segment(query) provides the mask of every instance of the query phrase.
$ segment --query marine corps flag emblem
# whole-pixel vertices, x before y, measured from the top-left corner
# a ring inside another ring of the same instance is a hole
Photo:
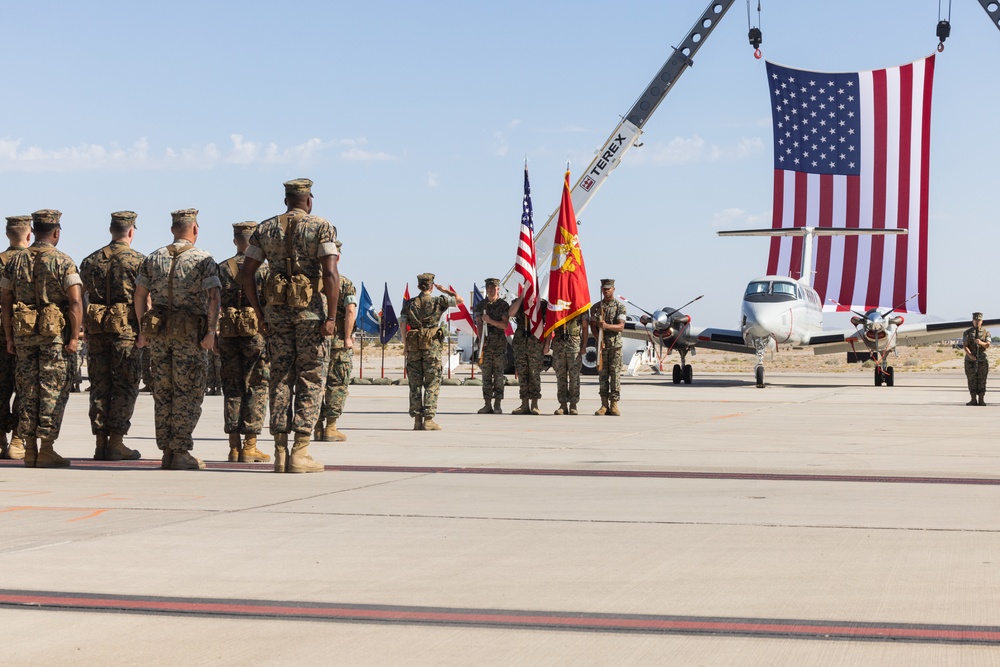
[[[564,180],[564,185],[551,261],[548,289],[548,302],[543,339],[559,326],[589,309],[591,304],[585,266],[579,242],[577,225],[571,197],[570,182],[570,173],[567,168]]]

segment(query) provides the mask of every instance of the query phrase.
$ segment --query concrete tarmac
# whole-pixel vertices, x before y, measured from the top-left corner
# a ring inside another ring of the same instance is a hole
[[[207,471],[161,471],[152,434],[152,398],[141,394],[128,444],[144,453],[140,462],[94,462],[85,393],[72,395],[57,451],[74,459],[69,470],[26,469],[17,462],[0,461],[0,663],[7,665],[337,664],[714,665],[1000,665],[1000,455],[996,444],[1000,393],[995,406],[967,407],[964,375],[951,372],[899,373],[895,388],[874,387],[869,373],[769,374],[767,389],[756,389],[749,374],[696,374],[694,384],[675,386],[662,377],[624,378],[620,418],[597,417],[597,380],[585,377],[580,417],[555,416],[553,375],[543,375],[542,416],[513,416],[518,388],[508,386],[503,415],[479,415],[480,387],[442,387],[438,432],[414,432],[402,386],[352,386],[341,428],[348,442],[313,444],[312,455],[328,466],[323,474],[275,475],[268,465],[227,464],[221,397],[206,397],[195,448]]]

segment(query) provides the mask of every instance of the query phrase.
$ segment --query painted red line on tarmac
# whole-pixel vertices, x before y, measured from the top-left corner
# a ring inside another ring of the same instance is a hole
[[[1000,478],[978,478],[911,476],[793,474],[773,473],[675,471],[657,470],[569,469],[474,467],[398,466],[362,465],[325,465],[327,471],[423,474],[455,474],[623,478],[680,479],[811,482],[878,483],[1000,486]],[[73,468],[126,468],[159,469],[160,463],[156,460],[124,461],[114,462],[73,459]],[[205,461],[208,470],[245,471],[272,471],[274,466],[270,463],[234,463]],[[23,467],[23,462],[2,460],[0,466]]]
[[[0,606],[34,609],[204,615],[229,617],[281,618],[292,620],[357,621],[546,629],[673,634],[696,634],[780,637],[814,639],[846,639],[943,643],[1000,644],[1000,627],[786,620],[778,619],[753,619],[612,614],[567,613],[517,610],[488,610],[372,605],[319,604],[298,602],[217,600],[20,591],[0,591]]]

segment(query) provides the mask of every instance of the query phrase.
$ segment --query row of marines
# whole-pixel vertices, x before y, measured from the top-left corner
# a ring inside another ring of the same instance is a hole
[[[271,458],[256,447],[266,409],[270,403],[270,431],[275,440],[274,469],[278,472],[318,472],[324,469],[307,451],[314,427],[323,439],[344,439],[336,427],[350,374],[351,327],[356,300],[351,282],[338,274],[340,247],[333,225],[312,213],[312,180],[297,179],[284,183],[286,212],[259,223],[234,224],[236,256],[218,264],[208,252],[196,247],[199,230],[195,208],[172,212],[173,243],[144,256],[131,247],[136,231],[136,213],[124,210],[111,215],[111,242],[82,261],[79,270],[69,256],[56,249],[61,233],[61,212],[49,209],[7,218],[6,232],[11,246],[0,255],[3,344],[0,356],[0,456],[24,460],[26,467],[65,467],[70,462],[55,451],[70,388],[68,360],[77,351],[80,328],[86,332],[90,381],[90,421],[95,440],[95,460],[139,459],[140,453],[125,446],[140,380],[139,349],[150,348],[156,439],[164,468],[176,470],[204,469],[204,463],[192,455],[192,432],[200,417],[206,377],[203,351],[214,351],[222,356],[226,431],[230,438],[230,461],[265,462]],[[339,305],[336,311],[327,313],[326,303]]]

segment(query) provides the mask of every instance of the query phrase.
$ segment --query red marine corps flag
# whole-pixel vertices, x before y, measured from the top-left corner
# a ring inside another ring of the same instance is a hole
[[[553,332],[556,328],[576,316],[588,310],[591,304],[585,266],[579,242],[577,225],[570,192],[570,173],[567,168],[564,180],[564,185],[552,255],[548,291],[548,302],[543,339]]]

